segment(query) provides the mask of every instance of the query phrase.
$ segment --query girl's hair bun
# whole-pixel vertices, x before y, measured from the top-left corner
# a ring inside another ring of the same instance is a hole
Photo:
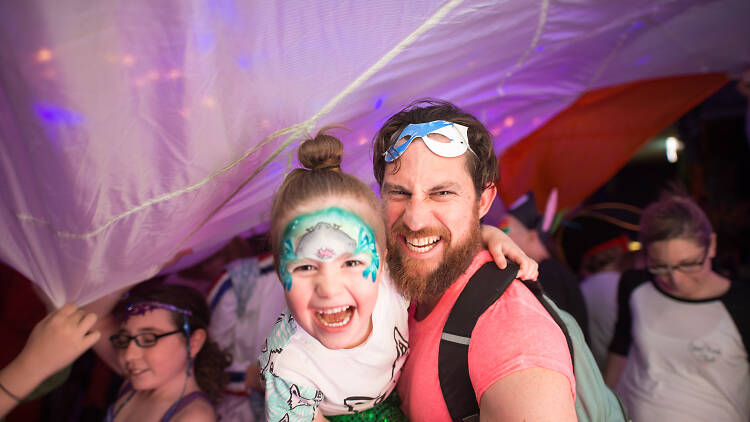
[[[306,168],[312,170],[340,170],[341,159],[343,152],[343,144],[339,139],[333,136],[326,134],[321,130],[314,138],[308,139],[301,144],[298,151],[298,158],[300,163]]]

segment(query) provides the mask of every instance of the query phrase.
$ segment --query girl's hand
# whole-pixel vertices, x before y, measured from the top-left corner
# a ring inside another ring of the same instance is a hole
[[[512,261],[518,263],[520,267],[517,278],[524,280],[536,280],[538,276],[538,263],[526,255],[521,249],[509,236],[497,227],[482,224],[481,228],[483,244],[490,252],[499,268],[504,269],[507,264],[506,257]]]

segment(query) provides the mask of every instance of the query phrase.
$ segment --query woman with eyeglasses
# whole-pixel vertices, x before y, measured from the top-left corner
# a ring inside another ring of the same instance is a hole
[[[608,358],[605,379],[620,395],[634,422],[738,421],[747,422],[750,418],[750,371],[748,363],[748,345],[750,341],[750,290],[748,286],[732,282],[712,269],[711,260],[715,255],[717,238],[705,214],[690,198],[672,196],[663,198],[647,207],[641,216],[639,238],[645,251],[647,270],[626,272],[621,279],[618,294],[618,319]]]
[[[205,300],[199,292],[186,286],[145,283],[135,287],[115,306],[114,315],[120,321],[119,330],[108,339],[117,351],[118,360],[126,378],[116,400],[108,409],[106,421],[217,421],[213,405],[220,393],[224,382],[224,370],[231,359],[209,338],[207,330],[210,314]]]

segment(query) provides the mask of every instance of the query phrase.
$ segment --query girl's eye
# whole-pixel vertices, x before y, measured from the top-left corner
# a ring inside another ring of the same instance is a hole
[[[315,268],[314,267],[313,265],[305,264],[303,265],[299,265],[294,267],[292,271],[293,272],[298,272],[311,271]]]
[[[353,267],[361,265],[364,265],[363,261],[352,259],[351,260],[347,260],[344,264],[344,266],[349,267]]]

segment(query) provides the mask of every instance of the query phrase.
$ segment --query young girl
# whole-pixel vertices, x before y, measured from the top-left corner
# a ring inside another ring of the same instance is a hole
[[[208,338],[209,311],[205,300],[197,290],[185,286],[144,283],[135,287],[116,305],[114,313],[120,322],[119,331],[110,337],[110,341],[118,353],[119,364],[125,372],[126,382],[121,388],[117,400],[108,409],[106,421],[141,421],[158,419],[162,421],[216,421],[213,404],[221,391],[224,369],[229,363],[229,357]]]
[[[277,320],[260,356],[260,365],[266,388],[266,416],[269,421],[325,420],[323,416],[332,420],[404,420],[394,388],[408,351],[407,312],[408,303],[392,286],[384,269],[385,255],[385,231],[378,200],[372,190],[357,178],[341,172],[340,165],[343,147],[339,139],[320,133],[316,138],[303,142],[298,153],[300,163],[307,169],[295,169],[286,178],[273,202],[270,235],[275,261],[285,292],[288,308]]]
[[[618,295],[618,318],[607,364],[607,382],[615,386],[634,421],[656,420],[663,421],[748,421],[750,417],[750,370],[747,346],[750,342],[750,316],[747,305],[750,301],[750,289],[745,285],[731,281],[712,269],[711,262],[716,252],[716,237],[705,214],[693,201],[685,197],[667,197],[647,206],[641,217],[639,237],[646,253],[647,272],[627,272],[622,275]]]

